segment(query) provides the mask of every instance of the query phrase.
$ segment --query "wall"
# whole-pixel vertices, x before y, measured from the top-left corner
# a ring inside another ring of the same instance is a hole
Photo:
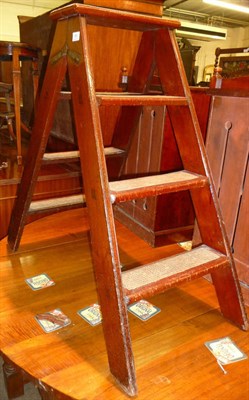
[[[0,40],[11,41],[19,41],[19,25],[17,17],[19,15],[29,16],[33,17],[42,14],[47,11],[56,7],[60,6],[61,4],[65,4],[66,1],[60,0],[0,0]]]
[[[202,81],[203,79],[203,74],[205,66],[213,66],[215,61],[215,50],[217,47],[224,48],[249,47],[249,27],[244,28],[232,28],[228,29],[228,33],[226,41],[222,41],[220,40],[208,42],[200,41],[190,41],[194,45],[202,46],[196,55],[196,66],[198,66],[198,71],[197,82]],[[246,55],[249,56],[248,52]]]

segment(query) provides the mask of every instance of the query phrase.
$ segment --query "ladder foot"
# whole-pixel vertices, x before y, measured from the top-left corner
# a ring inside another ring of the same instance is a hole
[[[133,397],[137,395],[138,393],[136,382],[135,378],[134,377],[134,381],[131,382],[127,385],[122,384],[116,376],[112,375],[116,383],[124,393],[131,397]]]

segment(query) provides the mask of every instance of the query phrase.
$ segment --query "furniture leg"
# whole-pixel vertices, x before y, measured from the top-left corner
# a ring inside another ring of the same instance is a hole
[[[39,382],[37,386],[37,388],[41,396],[41,399],[44,400],[56,400],[53,389],[52,389],[45,385],[41,382]]]
[[[11,115],[6,118],[7,120],[8,131],[11,139],[14,140],[16,139],[13,128],[13,119]],[[7,113],[8,111],[9,115],[11,114],[11,107],[10,98],[10,94],[8,91],[5,95],[6,99]]]
[[[5,384],[6,389],[8,398],[10,400],[23,395],[24,393],[24,383],[22,370],[9,363],[5,360],[3,366],[3,372]]]
[[[13,52],[12,72],[13,76],[13,85],[15,109],[16,127],[17,152],[17,159],[18,165],[22,165],[21,143],[21,127],[20,100],[20,67],[19,54],[19,50],[15,49]]]
[[[32,68],[33,86],[33,90],[34,108],[34,116],[36,113],[37,95],[38,90],[39,78],[38,61],[34,59],[32,62]]]

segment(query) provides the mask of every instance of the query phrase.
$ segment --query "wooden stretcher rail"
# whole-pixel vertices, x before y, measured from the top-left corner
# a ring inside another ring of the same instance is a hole
[[[128,304],[139,300],[143,298],[147,298],[163,292],[167,289],[171,287],[177,286],[181,283],[191,280],[209,273],[222,266],[226,267],[229,265],[227,257],[207,246],[204,245],[186,252],[142,266],[122,272],[122,280],[124,288],[126,292],[126,299]]]
[[[81,194],[80,195],[66,196],[64,197],[48,199],[36,201],[31,202],[29,210],[29,214],[33,214],[37,213],[46,212],[52,209],[54,213],[56,211],[54,210],[61,211],[62,209],[66,210],[67,209],[71,209],[75,207],[83,207],[85,204],[85,196]]]
[[[68,162],[73,162],[77,161],[80,157],[80,152],[77,150],[73,151],[58,152],[48,153],[44,153],[43,159],[43,163],[49,163]],[[111,146],[112,147],[106,147],[104,150],[105,156],[108,156],[121,155],[126,152],[121,149],[116,148]]]
[[[150,196],[155,196],[167,193],[176,192],[198,188],[208,185],[208,181],[207,177],[199,175],[186,171],[180,171],[158,175],[148,176],[137,178],[112,182],[109,183],[112,203],[115,203],[124,201],[128,201],[132,199],[143,198]]]
[[[180,106],[181,105],[188,105],[187,99],[185,97],[177,96],[153,95],[134,95],[128,94],[122,95],[124,94],[103,94],[101,95],[97,94],[97,100],[99,105],[109,106],[114,105],[142,106],[146,106],[151,105],[155,106],[174,105]]]

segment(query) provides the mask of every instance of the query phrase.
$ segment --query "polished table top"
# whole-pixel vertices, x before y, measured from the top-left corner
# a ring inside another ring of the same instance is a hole
[[[123,400],[128,398],[118,388],[110,375],[101,324],[93,327],[81,318],[76,312],[98,301],[92,269],[87,216],[86,209],[77,209],[43,218],[26,226],[20,248],[16,254],[8,254],[5,239],[0,242],[0,345],[1,353],[29,374],[37,384],[41,383],[58,394],[58,399]],[[248,381],[244,376],[249,369],[249,360],[225,366],[229,372],[227,380],[217,365],[215,359],[204,346],[205,341],[229,335],[243,351],[249,354],[249,335],[228,322],[220,315],[213,287],[204,278],[170,290],[149,300],[162,311],[145,323],[129,313],[130,324],[139,390],[139,400],[152,398],[173,400],[183,398],[190,400],[205,398],[206,390],[217,398],[226,398],[236,400],[248,391]],[[153,249],[121,225],[117,225],[122,264],[132,266],[149,261],[175,251],[176,244]],[[72,320],[69,325],[50,333],[45,333],[34,317],[38,314],[57,309],[58,307]],[[54,280],[55,285],[34,292],[28,285],[24,279],[46,272]]]
[[[18,42],[17,42],[0,41],[0,61],[8,61],[12,59],[13,53],[15,51],[17,51],[19,56],[20,61],[31,59],[38,58],[38,53],[39,49],[32,46],[26,43]]]

